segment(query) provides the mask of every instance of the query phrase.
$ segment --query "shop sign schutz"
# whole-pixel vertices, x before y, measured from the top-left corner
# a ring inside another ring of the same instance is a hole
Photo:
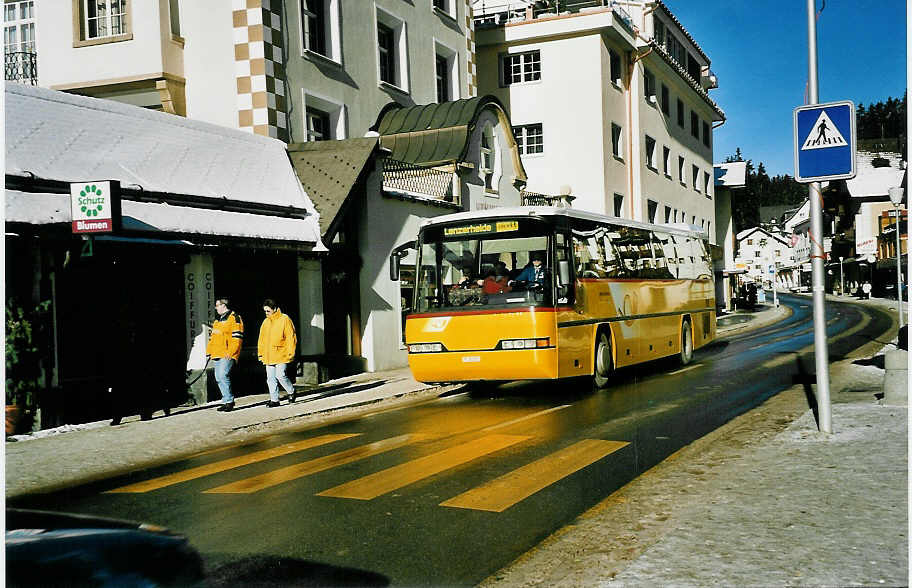
[[[119,181],[90,181],[88,182],[70,183],[71,191],[72,233],[99,233],[112,232],[119,227],[121,216],[120,189]]]

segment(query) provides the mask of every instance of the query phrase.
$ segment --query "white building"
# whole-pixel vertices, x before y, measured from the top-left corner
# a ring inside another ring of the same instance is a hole
[[[529,178],[528,191],[549,194],[571,190],[576,208],[653,222],[684,222],[704,227],[715,242],[712,125],[724,121],[724,114],[706,92],[717,85],[707,56],[663,2],[597,0],[558,14],[549,2],[543,10],[540,3],[474,1],[479,93],[496,95],[511,113],[515,134]]]
[[[747,280],[762,283],[772,282],[774,272],[770,270],[792,266],[795,261],[790,241],[782,235],[774,234],[760,227],[754,227],[740,232],[736,237],[737,251],[735,259],[735,267],[746,270]]]
[[[39,53],[38,85],[69,92],[127,102],[293,142],[362,136],[388,102],[406,105],[458,99],[475,95],[470,37],[472,25],[465,0],[406,2],[397,0],[94,0],[75,0],[71,2],[43,2],[35,6]]]

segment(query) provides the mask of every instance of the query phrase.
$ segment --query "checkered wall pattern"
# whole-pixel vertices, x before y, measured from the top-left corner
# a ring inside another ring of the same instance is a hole
[[[475,36],[472,0],[466,0],[466,8],[465,12],[466,18],[466,27],[467,53],[468,95],[471,97],[477,95],[476,50],[475,43]]]
[[[288,142],[287,96],[284,84],[282,18],[282,0],[232,0],[238,112],[238,128]]]

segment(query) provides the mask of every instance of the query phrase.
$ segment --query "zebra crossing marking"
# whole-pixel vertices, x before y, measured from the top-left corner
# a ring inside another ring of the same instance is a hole
[[[405,434],[303,462],[275,470],[256,476],[223,485],[204,491],[204,493],[221,494],[242,494],[255,492],[293,480],[369,457],[433,437],[427,434]]]
[[[144,493],[187,481],[211,475],[246,465],[297,452],[361,435],[361,433],[353,434],[329,434],[308,439],[216,462],[114,489],[106,491],[105,493]]]
[[[532,438],[528,436],[502,435],[494,434],[477,439],[363,477],[318,493],[318,496],[369,500],[487,455]]]
[[[441,506],[496,512],[501,512],[552,484],[577,471],[628,445],[627,442],[586,439],[531,463],[446,501],[442,502]]]

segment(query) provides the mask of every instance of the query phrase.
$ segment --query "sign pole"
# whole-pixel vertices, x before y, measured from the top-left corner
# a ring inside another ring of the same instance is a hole
[[[822,196],[819,182],[812,182],[809,187],[812,252],[812,282],[813,304],[817,400],[819,420],[818,426],[820,430],[831,435],[832,431],[827,338],[826,334],[824,256],[822,232]],[[808,104],[818,104],[817,40],[816,35],[816,0],[807,0],[808,28]]]

